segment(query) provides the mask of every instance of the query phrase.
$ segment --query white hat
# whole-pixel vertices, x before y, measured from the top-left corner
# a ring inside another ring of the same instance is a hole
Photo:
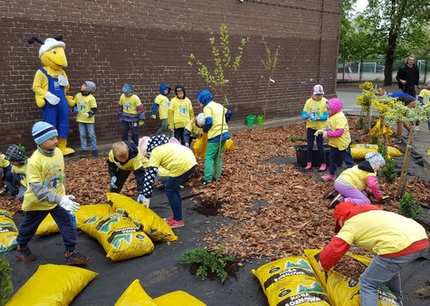
[[[202,127],[205,125],[205,120],[206,118],[204,113],[199,113],[196,118],[196,120],[197,126]]]
[[[365,155],[365,160],[369,162],[370,166],[376,171],[383,167],[385,165],[385,161],[383,157],[380,153],[376,152],[370,152]]]
[[[65,43],[62,41],[52,38],[47,38],[41,46],[40,45],[39,52],[39,57],[40,57],[46,52],[57,47],[60,47],[65,48]]]
[[[313,95],[324,95],[324,90],[322,85],[318,84],[314,86],[313,89]]]

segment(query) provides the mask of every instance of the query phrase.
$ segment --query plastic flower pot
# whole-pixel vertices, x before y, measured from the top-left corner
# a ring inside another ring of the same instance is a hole
[[[303,145],[297,145],[293,146],[295,147],[297,163],[299,167],[305,167],[307,163],[307,145],[305,144]],[[322,161],[321,160],[320,156],[316,147],[314,147],[312,153],[312,166],[316,167],[320,166]],[[324,145],[324,156],[327,167],[329,164],[329,154],[330,148],[326,145]]]
[[[263,126],[265,122],[265,120],[264,115],[257,115],[256,120],[256,124],[259,126]]]
[[[245,122],[247,127],[252,128],[255,124],[256,116],[252,114],[251,114],[246,117]]]

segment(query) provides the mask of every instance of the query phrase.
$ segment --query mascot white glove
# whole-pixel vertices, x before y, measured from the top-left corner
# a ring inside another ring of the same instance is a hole
[[[68,79],[64,76],[63,75],[59,75],[58,78],[58,83],[59,85],[64,87],[68,87],[69,85]]]
[[[57,96],[48,91],[45,95],[44,97],[46,101],[50,104],[55,106],[56,105],[60,102],[61,99]]]

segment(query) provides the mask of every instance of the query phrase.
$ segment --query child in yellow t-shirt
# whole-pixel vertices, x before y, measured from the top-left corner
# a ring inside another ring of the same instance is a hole
[[[58,226],[63,237],[65,251],[66,263],[70,265],[86,265],[89,259],[75,250],[77,235],[77,231],[74,213],[79,209],[80,205],[74,201],[73,195],[66,195],[64,181],[65,181],[64,164],[64,159],[61,150],[57,148],[58,140],[57,141],[58,133],[54,126],[46,122],[40,121],[34,124],[32,130],[32,137],[37,145],[37,149],[28,160],[26,169],[27,189],[25,193],[22,208],[24,212],[24,217],[19,227],[19,233],[17,237],[17,252],[16,256],[17,260],[26,262],[33,261],[36,259],[30,250],[28,244],[34,235],[39,225],[48,214],[52,216]]]
[[[76,121],[78,121],[81,146],[81,150],[83,153],[91,151],[94,157],[98,155],[97,151],[97,147],[95,129],[95,116],[97,109],[97,105],[96,100],[93,94],[95,93],[96,89],[96,84],[91,81],[85,81],[81,86],[81,91],[75,95],[74,100],[77,110],[77,114]]]
[[[327,105],[327,99],[323,97],[324,93],[323,86],[318,84],[313,87],[313,94],[306,102],[304,106],[303,110],[301,114],[301,119],[306,120],[307,140],[307,163],[305,169],[309,171],[312,167],[312,155],[315,139],[317,146],[321,162],[320,166],[319,171],[326,171],[326,165],[323,146],[323,136],[320,134],[315,135],[316,131],[325,128],[327,125],[328,114],[329,116]]]
[[[168,125],[168,114],[170,103],[168,96],[171,89],[169,85],[162,82],[159,87],[159,93],[156,97],[152,105],[151,110],[152,115],[150,116],[154,119],[156,119],[158,113],[159,118],[161,123],[159,128],[157,129],[156,134],[163,134],[170,135],[170,131]]]
[[[138,146],[139,137],[138,132],[139,122],[143,120],[145,114],[143,105],[140,99],[134,92],[133,86],[129,84],[124,84],[122,88],[122,94],[120,97],[119,104],[121,108],[120,115],[120,120],[123,126],[122,141],[128,141],[129,137],[129,132],[131,132],[131,138],[134,143]]]
[[[183,145],[185,144],[184,139],[184,131],[185,127],[189,121],[194,119],[194,115],[193,108],[191,101],[186,96],[185,88],[179,85],[175,87],[175,97],[170,101],[170,105],[168,114],[169,128],[174,130],[174,134],[175,138],[179,140]]]
[[[203,129],[202,129],[205,123],[205,115],[202,113],[200,113],[192,120],[186,125],[184,132],[184,138],[185,146],[190,147],[193,140],[197,139],[203,136],[204,132]]]
[[[348,121],[342,110],[343,108],[343,101],[337,98],[332,98],[327,103],[329,112],[328,127],[323,130],[318,130],[315,134],[322,134],[324,138],[328,138],[328,144],[330,148],[329,157],[330,162],[329,169],[329,174],[323,176],[322,179],[326,181],[334,181],[336,177],[336,171],[338,166],[339,168],[344,162],[348,168],[352,167],[354,164],[350,151],[350,147],[351,139],[349,129]]]

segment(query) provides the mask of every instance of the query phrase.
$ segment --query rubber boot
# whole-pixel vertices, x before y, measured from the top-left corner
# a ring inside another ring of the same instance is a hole
[[[322,172],[326,171],[327,167],[326,163],[322,163],[320,166],[319,171]]]
[[[311,170],[312,168],[312,163],[311,162],[307,162],[305,169],[306,170]]]
[[[58,147],[62,152],[64,156],[66,156],[75,153],[75,152],[76,151],[71,148],[67,147],[67,139],[61,138],[59,138],[58,141]]]

